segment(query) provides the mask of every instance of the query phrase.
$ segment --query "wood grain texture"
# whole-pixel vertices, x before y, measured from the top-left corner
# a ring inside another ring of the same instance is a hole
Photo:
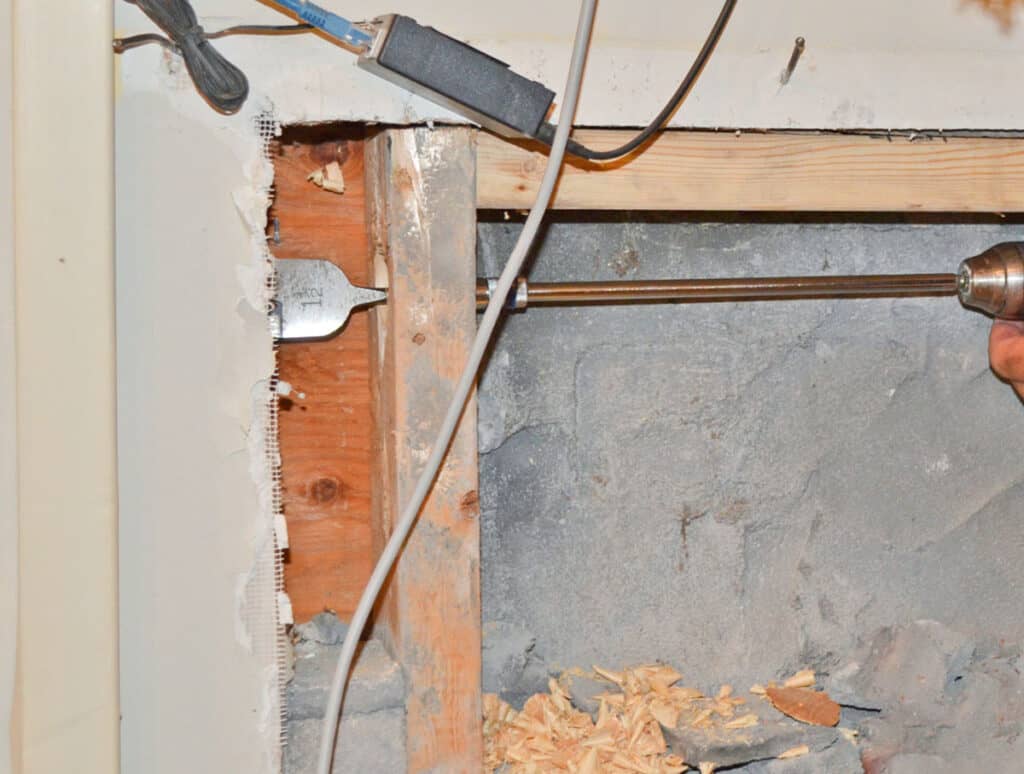
[[[285,559],[285,583],[298,623],[326,609],[335,610],[342,619],[350,616],[369,577],[374,555],[371,530],[371,464],[373,425],[369,378],[369,322],[366,314],[356,314],[341,334],[326,341],[281,343],[279,350],[279,376],[306,397],[282,400],[280,423],[284,511],[288,524],[290,547]],[[366,283],[368,250],[361,134],[342,132],[331,138],[301,132],[283,137],[275,155],[275,199],[271,212],[271,238],[274,218],[278,219],[281,244],[269,243],[276,258],[323,258],[340,265],[354,283]],[[346,183],[345,194],[327,193],[306,179],[312,171],[336,160],[341,161]]]
[[[475,132],[467,128],[387,130],[369,141],[368,161],[375,272],[388,274],[389,304],[373,309],[373,352],[379,451],[375,505],[378,545],[390,535],[400,509],[408,502],[469,351],[476,328],[475,293]],[[408,772],[477,773],[482,769],[481,650],[479,579],[479,517],[475,398],[467,407],[445,463],[393,573],[377,619],[404,670],[408,681],[407,728]]]
[[[1024,212],[1024,140],[1004,138],[891,139],[832,134],[814,135],[664,131],[640,153],[602,167],[574,160],[565,167],[552,207],[559,209],[620,210],[744,211]],[[532,204],[547,158],[528,144],[510,142],[482,132],[479,138],[477,203],[481,209],[528,208]],[[631,136],[631,131],[591,130],[576,134],[582,142],[597,149],[613,147]]]

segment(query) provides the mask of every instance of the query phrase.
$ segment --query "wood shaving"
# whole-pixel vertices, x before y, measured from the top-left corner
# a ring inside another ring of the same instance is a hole
[[[560,680],[549,680],[548,693],[533,695],[519,712],[492,694],[483,696],[486,773],[518,774],[680,774],[688,769],[681,757],[670,753],[661,728],[688,726],[729,739],[730,735],[740,735],[760,722],[756,713],[736,713],[747,700],[733,695],[733,687],[724,684],[712,698],[693,688],[676,685],[683,678],[674,668],[660,664],[648,664],[617,671],[595,666],[589,675],[577,669],[564,673]],[[836,726],[839,720],[839,706],[824,693],[809,689],[817,682],[814,671],[804,668],[781,684],[753,685],[750,693],[766,697],[778,710],[795,719],[810,724]],[[607,681],[609,690],[593,698],[599,704],[595,719],[573,707],[567,687],[572,676]],[[805,744],[779,754],[780,759],[800,757],[811,752]],[[715,762],[700,762],[700,774],[714,774]]]
[[[500,769],[511,774],[537,774],[541,772],[563,772],[573,774],[678,774],[688,769],[680,757],[669,753],[661,725],[674,726],[678,720],[682,707],[704,697],[698,690],[674,686],[682,676],[671,667],[652,663],[617,672],[594,666],[594,675],[618,687],[618,692],[608,692],[594,698],[600,703],[596,721],[571,705],[568,693],[558,681],[549,681],[549,694],[537,694],[528,700],[520,713],[493,695],[484,696],[485,767],[489,773]]]
[[[815,685],[816,679],[814,670],[805,669],[798,672],[783,682],[783,687],[788,688],[809,688]]]
[[[316,170],[308,175],[307,180],[308,180],[326,191],[338,194],[344,194],[346,189],[345,181],[341,165],[337,161],[333,161],[320,169]]]
[[[849,728],[841,727],[839,731],[847,741],[855,745],[860,734],[858,730]]]
[[[791,748],[779,754],[776,758],[784,760],[800,757],[810,754],[810,750],[809,746],[805,744]]]
[[[724,728],[732,730],[733,729],[748,728],[758,725],[759,721],[757,715],[751,713],[727,722],[724,726]]]

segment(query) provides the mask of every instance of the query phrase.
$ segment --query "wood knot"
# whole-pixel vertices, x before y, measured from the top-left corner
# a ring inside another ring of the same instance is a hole
[[[477,490],[471,490],[461,498],[459,506],[460,514],[465,518],[476,518],[479,513],[479,496]]]
[[[419,332],[414,335],[412,339],[413,343],[419,346],[423,345],[426,340],[426,336],[421,332]]]
[[[310,490],[311,496],[314,501],[321,504],[333,501],[343,489],[343,485],[336,479],[329,477],[323,477],[313,483]]]

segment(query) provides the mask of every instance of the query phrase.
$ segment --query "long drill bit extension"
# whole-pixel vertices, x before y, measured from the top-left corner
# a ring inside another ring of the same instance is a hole
[[[1001,319],[1024,319],[1024,242],[1003,243],[961,263],[958,273],[840,276],[782,277],[594,282],[531,283],[521,278],[506,301],[509,309],[522,309],[532,306],[673,302],[696,303],[809,299],[944,296],[958,296],[963,305]],[[280,340],[320,338],[332,335],[343,327],[353,309],[386,300],[386,291],[354,287],[340,269],[327,261],[291,259],[277,262],[278,282],[277,311]],[[486,305],[496,285],[493,280],[479,280],[475,296],[478,309]]]

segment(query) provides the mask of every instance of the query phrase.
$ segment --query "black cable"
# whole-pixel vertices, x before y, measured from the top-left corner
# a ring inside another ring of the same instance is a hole
[[[211,33],[203,31],[204,36],[207,40],[211,40],[234,35],[276,35],[304,33],[316,30],[313,25],[303,23],[288,25],[240,25],[231,27]],[[120,53],[147,44],[158,44],[175,52],[179,50],[172,41],[165,37],[154,33],[148,33],[113,39],[113,45],[115,53]]]
[[[161,35],[154,33],[146,33],[120,38],[113,39],[113,48],[114,52],[120,54],[128,50],[148,44],[158,44],[167,49],[177,52],[178,50],[172,41]]]
[[[204,34],[207,39],[215,39],[235,35],[256,35],[304,33],[312,31],[316,29],[313,25],[304,23],[286,25],[237,25],[216,32]]]
[[[284,34],[309,31],[314,28],[309,24],[287,25],[240,25],[207,34],[199,24],[196,14],[188,0],[125,0],[136,5],[167,34],[166,38],[156,34],[142,34],[114,40],[114,50],[118,53],[146,44],[159,44],[182,55],[189,73],[199,92],[215,109],[228,114],[237,112],[245,102],[250,86],[243,72],[225,58],[210,44],[208,40],[234,35]]]
[[[591,149],[570,139],[567,148],[568,152],[580,158],[596,161],[612,160],[626,155],[634,151],[650,139],[672,116],[691,90],[721,38],[738,0],[726,0],[723,7],[703,46],[686,75],[673,95],[665,106],[647,127],[630,140],[617,148],[601,151]],[[549,123],[545,123],[536,137],[550,146],[554,135],[554,127]]]

